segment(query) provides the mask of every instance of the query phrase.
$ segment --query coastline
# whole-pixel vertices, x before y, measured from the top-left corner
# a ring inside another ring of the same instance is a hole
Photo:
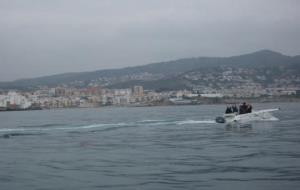
[[[197,100],[193,100],[192,99],[190,103],[179,103],[177,104],[168,100],[157,102],[146,103],[121,105],[102,105],[98,106],[82,107],[64,107],[44,108],[38,107],[23,109],[15,108],[17,109],[0,109],[0,112],[4,112],[25,111],[49,110],[73,109],[96,108],[121,107],[128,107],[126,108],[135,107],[146,107],[167,106],[173,106],[202,105],[214,105],[235,104],[239,104],[243,102],[254,103],[289,103],[296,102],[296,103],[300,102],[300,97],[264,97],[262,98],[198,98]]]

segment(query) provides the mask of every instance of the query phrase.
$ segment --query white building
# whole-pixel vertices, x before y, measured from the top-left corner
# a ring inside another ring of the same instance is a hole
[[[201,97],[212,98],[221,98],[225,95],[218,93],[213,93],[211,94],[200,94]]]
[[[26,97],[15,92],[10,92],[6,95],[0,95],[0,107],[7,107],[9,105],[15,105],[19,107],[21,109],[25,109],[29,108],[32,104]]]

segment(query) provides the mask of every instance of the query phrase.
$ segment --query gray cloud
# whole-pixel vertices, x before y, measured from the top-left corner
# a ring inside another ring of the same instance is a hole
[[[0,0],[0,80],[10,80],[27,77],[32,77],[65,72],[72,72],[121,67],[137,65],[186,57],[205,56],[227,56],[240,54],[263,49],[270,49],[290,55],[300,54],[300,27],[299,23],[300,17],[299,8],[300,4],[298,0],[267,0],[263,1],[257,0],[185,0],[154,0],[150,1],[142,0],[91,0],[87,1],[81,0],[47,0],[43,1],[33,0]]]

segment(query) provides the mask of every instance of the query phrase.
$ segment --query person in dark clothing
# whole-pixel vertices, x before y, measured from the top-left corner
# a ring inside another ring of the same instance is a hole
[[[247,106],[247,113],[251,113],[252,111],[252,106],[253,105],[249,104]]]
[[[243,105],[241,105],[243,104],[239,105],[239,114],[243,114]]]
[[[238,109],[236,105],[233,105],[232,108],[233,113],[238,113]]]
[[[250,104],[246,104],[246,102],[242,102],[244,103],[240,105],[239,110],[239,114],[244,114],[253,112],[252,111],[252,105]]]
[[[232,113],[232,111],[231,107],[227,106],[225,113],[226,114]]]
[[[239,114],[243,114],[247,113],[247,106],[246,102],[242,102],[244,103],[241,105],[240,104],[239,110]]]

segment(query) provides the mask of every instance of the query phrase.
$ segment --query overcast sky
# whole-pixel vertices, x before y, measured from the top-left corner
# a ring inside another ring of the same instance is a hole
[[[228,56],[242,54],[264,49],[269,49],[289,55],[300,55],[300,0],[294,0],[0,0],[0,81],[11,80],[67,72],[85,71],[139,65],[182,58],[204,56]]]

